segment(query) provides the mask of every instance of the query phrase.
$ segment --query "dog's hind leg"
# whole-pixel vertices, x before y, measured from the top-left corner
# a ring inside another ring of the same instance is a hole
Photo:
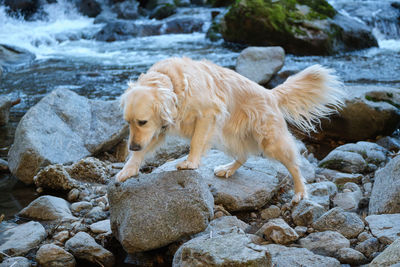
[[[177,169],[197,169],[200,163],[202,154],[205,152],[214,133],[215,125],[216,121],[214,116],[205,114],[202,118],[198,118],[195,124],[195,128],[194,133],[191,140],[190,147],[190,151],[187,159],[177,164]]]
[[[297,147],[293,138],[284,125],[284,129],[280,128],[275,132],[270,129],[269,133],[261,139],[261,143],[262,149],[265,155],[275,159],[281,162],[288,170],[293,178],[295,195],[292,200],[292,202],[297,203],[302,199],[307,197],[306,186],[305,188],[304,180],[300,172],[298,160],[299,154]]]
[[[236,171],[239,168],[243,165],[246,160],[247,159],[237,159],[239,160],[232,161],[232,162],[225,165],[221,165],[214,168],[214,174],[219,177],[223,177],[227,178],[233,175]]]

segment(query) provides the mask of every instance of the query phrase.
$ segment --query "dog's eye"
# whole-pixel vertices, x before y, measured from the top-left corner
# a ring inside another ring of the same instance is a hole
[[[138,122],[139,126],[142,126],[146,124],[148,122],[145,120],[139,120]]]

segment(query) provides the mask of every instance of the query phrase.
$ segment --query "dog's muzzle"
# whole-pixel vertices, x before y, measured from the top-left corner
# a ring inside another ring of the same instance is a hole
[[[142,149],[141,146],[142,145],[136,144],[130,144],[129,149],[132,151],[140,151]]]

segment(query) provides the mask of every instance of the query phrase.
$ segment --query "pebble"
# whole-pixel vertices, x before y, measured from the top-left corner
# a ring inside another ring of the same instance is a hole
[[[261,211],[261,218],[265,220],[273,219],[274,218],[278,218],[281,212],[279,207],[275,205],[271,205],[271,206]]]
[[[71,190],[70,190],[68,194],[67,198],[69,202],[74,202],[78,200],[80,194],[80,190],[76,188],[75,188]]]

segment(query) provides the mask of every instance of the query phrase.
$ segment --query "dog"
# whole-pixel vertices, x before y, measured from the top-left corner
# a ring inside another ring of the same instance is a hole
[[[338,77],[333,74],[333,70],[318,65],[314,65],[290,77],[282,84],[270,91],[232,70],[224,68],[206,60],[196,61],[189,58],[170,58],[154,64],[145,74],[141,74],[136,82],[128,82],[128,88],[121,97],[121,104],[125,120],[129,123],[130,132],[128,145],[133,154],[116,177],[117,181],[122,182],[138,173],[145,156],[156,148],[168,134],[177,134],[190,139],[190,151],[187,159],[177,164],[177,169],[195,169],[199,167],[201,157],[213,142],[222,145],[222,150],[234,158],[233,162],[214,168],[214,174],[219,177],[230,177],[243,164],[251,154],[261,154],[279,161],[287,168],[293,178],[295,194],[292,201],[297,202],[307,197],[306,188],[299,167],[299,154],[294,138],[288,130],[287,121],[305,132],[317,131],[315,125],[321,118],[330,115],[343,105],[343,95]]]

